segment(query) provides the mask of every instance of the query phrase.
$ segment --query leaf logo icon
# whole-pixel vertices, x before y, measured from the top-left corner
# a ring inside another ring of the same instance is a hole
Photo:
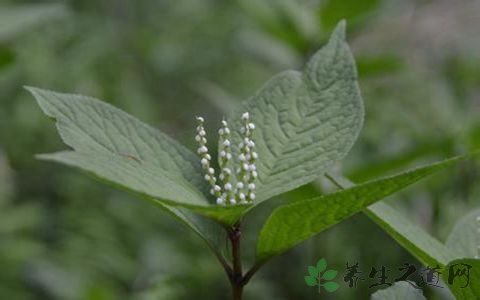
[[[329,270],[325,271],[327,267],[327,261],[323,258],[319,260],[316,266],[309,266],[308,268],[309,276],[305,276],[305,282],[310,286],[318,286],[318,292],[321,292],[322,287],[329,292],[333,292],[338,289],[339,285],[335,282],[331,281],[335,278],[339,271],[333,270]]]

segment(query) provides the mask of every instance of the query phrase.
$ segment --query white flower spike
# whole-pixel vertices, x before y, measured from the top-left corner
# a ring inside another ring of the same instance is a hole
[[[239,153],[237,159],[238,166],[233,168],[238,176],[232,175],[232,165],[233,167],[231,146],[230,131],[226,120],[221,120],[222,127],[218,130],[219,138],[219,155],[218,160],[220,169],[219,176],[220,183],[218,185],[215,175],[215,171],[210,163],[211,159],[207,146],[206,132],[203,125],[204,120],[201,116],[196,118],[198,124],[195,139],[199,145],[197,152],[201,158],[201,164],[202,168],[205,172],[205,180],[209,182],[211,194],[215,197],[217,205],[231,205],[251,203],[255,198],[255,190],[256,186],[254,182],[257,177],[257,169],[255,163],[259,155],[254,150],[255,144],[252,138],[255,127],[254,123],[250,122],[250,113],[244,112],[241,117],[243,123],[239,130],[243,141],[238,145]]]

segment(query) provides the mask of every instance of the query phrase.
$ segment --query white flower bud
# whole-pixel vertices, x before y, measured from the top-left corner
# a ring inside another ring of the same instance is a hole
[[[223,143],[223,144],[225,147],[229,147],[230,146],[230,142],[227,138]]]
[[[234,205],[236,204],[236,200],[233,198],[231,198],[230,201],[231,204]]]
[[[242,114],[242,120],[248,120],[249,118],[249,114],[250,113],[246,112]]]
[[[245,163],[243,165],[243,169],[246,171],[250,170],[249,169],[249,165]]]
[[[258,157],[258,156],[257,152],[252,152],[252,155],[253,159],[257,159]]]
[[[213,188],[215,192],[217,192],[221,191],[221,187],[217,185],[214,185],[214,188]]]
[[[201,141],[202,137],[200,135],[196,135],[195,138],[196,141],[199,142]]]
[[[255,147],[255,143],[254,142],[250,140],[248,144],[248,147],[252,148]]]
[[[231,175],[231,170],[228,168],[224,168],[223,171],[225,174],[230,175]]]
[[[250,193],[249,196],[251,200],[254,200],[256,196],[254,193]]]
[[[198,153],[200,154],[208,152],[208,148],[205,146],[200,146],[202,147],[198,148]]]
[[[250,164],[249,166],[249,170],[252,171],[256,171],[256,166],[254,164]]]
[[[201,160],[201,164],[204,166],[208,165],[209,163],[207,159],[206,158],[202,158]]]
[[[239,156],[239,160],[243,162],[244,160],[245,162],[246,158],[244,154],[242,152]]]
[[[209,168],[208,170],[209,174],[213,175],[214,173],[214,169],[213,168]]]
[[[241,127],[240,131],[243,135],[244,134],[246,130],[245,127]]]
[[[216,202],[218,205],[223,205],[224,203],[224,199],[220,198],[218,198],[217,197]]]
[[[229,191],[233,188],[232,187],[231,183],[226,183],[224,187],[226,191]]]
[[[238,182],[237,184],[237,188],[239,189],[243,189],[244,188],[244,184],[242,182]]]
[[[254,183],[250,183],[248,186],[249,191],[250,190],[254,190],[256,187]]]
[[[232,157],[231,153],[227,153],[226,157],[229,161]]]
[[[204,177],[205,180],[208,181],[210,180],[210,175],[206,174]]]
[[[198,134],[203,137],[203,136],[207,135],[206,134],[205,130],[201,129],[203,130],[200,130]]]
[[[240,193],[239,196],[239,197],[241,200],[245,200],[246,197],[244,193]]]
[[[222,120],[222,122],[221,120],[222,126],[227,127],[228,125],[226,120]]]
[[[207,153],[204,157],[208,160],[211,160],[211,158],[210,154]]]
[[[201,122],[202,124],[204,122],[204,118],[200,116],[196,117],[197,121]]]
[[[221,180],[224,180],[225,178],[224,174],[222,172],[219,176],[220,181]]]
[[[219,135],[223,135],[224,134],[224,130],[222,128],[220,129],[219,129],[218,133]]]
[[[226,134],[230,134],[230,132],[229,128],[224,128],[225,135]]]
[[[250,130],[254,130],[255,129],[255,125],[253,123],[249,123],[248,126],[248,127]]]
[[[225,157],[226,156],[226,152],[222,150],[219,154],[221,157]]]
[[[256,171],[252,171],[251,175],[252,175],[253,178],[257,178],[258,175]]]

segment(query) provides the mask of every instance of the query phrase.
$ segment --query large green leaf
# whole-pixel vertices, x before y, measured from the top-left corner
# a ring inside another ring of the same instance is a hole
[[[267,220],[260,233],[257,246],[257,261],[262,262],[273,256],[285,251],[306,239],[361,211],[370,205],[419,180],[426,176],[467,158],[469,156],[460,156],[439,162],[389,177],[372,181],[330,194],[307,200],[300,201],[282,206],[276,209]]]
[[[42,155],[38,158],[59,162],[82,169],[116,186],[145,196],[150,200],[176,206],[183,206],[209,217],[228,224],[235,222],[245,210],[246,206],[234,207],[219,207],[210,204],[204,195],[208,188],[204,181],[198,157],[179,143],[158,130],[147,125],[128,114],[106,103],[93,98],[78,95],[58,93],[29,87],[28,90],[33,94],[43,111],[57,121],[57,128],[64,142],[74,150]]]
[[[379,290],[372,294],[371,300],[407,300],[405,299],[412,300],[423,300],[427,299],[422,295],[422,290],[414,287],[410,284],[404,281],[400,281],[402,282],[397,282],[392,286],[385,289]]]
[[[303,73],[295,71],[286,71],[275,76],[255,95],[241,106],[232,114],[230,122],[233,130],[234,152],[238,153],[237,145],[241,142],[240,128],[242,124],[240,117],[242,112],[249,111],[252,121],[257,125],[254,137],[259,157],[257,168],[259,176],[257,186],[257,203],[310,182],[322,175],[326,168],[344,157],[351,148],[361,129],[363,120],[363,105],[357,81],[357,74],[354,60],[345,39],[345,23],[341,22],[334,31],[328,43],[312,57],[307,64]]]
[[[480,245],[480,222],[476,219],[480,217],[480,209],[476,209],[465,216],[457,222],[452,231],[448,237],[446,242],[446,246],[452,251],[455,256],[454,259],[469,258],[474,258],[478,253],[478,248]]]

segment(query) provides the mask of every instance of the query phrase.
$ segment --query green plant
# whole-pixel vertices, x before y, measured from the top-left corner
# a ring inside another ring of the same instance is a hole
[[[240,192],[235,194],[234,201],[229,201],[221,195],[231,190],[224,187],[224,191],[211,176],[216,171],[209,164],[216,164],[208,153],[206,135],[202,128],[197,128],[202,159],[168,136],[110,105],[92,98],[76,95],[64,94],[28,87],[45,114],[56,119],[59,133],[63,140],[73,150],[37,156],[41,159],[59,162],[82,169],[99,178],[120,188],[134,192],[168,212],[202,238],[220,261],[231,283],[234,299],[241,299],[244,286],[267,261],[356,213],[364,211],[382,227],[424,263],[438,262],[445,266],[454,259],[442,248],[437,246],[430,236],[412,233],[409,223],[400,222],[396,212],[381,203],[373,204],[431,174],[465,159],[470,156],[460,156],[395,175],[348,187],[341,184],[339,179],[328,175],[342,190],[310,199],[299,199],[279,206],[273,210],[259,233],[256,248],[256,261],[244,272],[241,249],[242,229],[250,212],[266,201],[278,195],[311,182],[325,174],[332,165],[342,159],[354,144],[363,124],[363,105],[357,81],[357,73],[354,60],[345,39],[345,23],[341,22],[337,26],[327,44],[308,61],[303,72],[286,71],[275,76],[251,98],[234,111],[222,126],[230,125],[229,145],[233,159],[225,162],[220,155],[219,163],[221,172],[227,163],[235,167],[242,166],[240,154],[247,154],[241,144],[246,135],[241,129],[245,127],[245,111],[254,124],[255,130],[252,137],[258,157],[246,183],[254,183],[255,197],[250,194],[244,204]],[[225,253],[225,240],[229,241],[231,253]]]

